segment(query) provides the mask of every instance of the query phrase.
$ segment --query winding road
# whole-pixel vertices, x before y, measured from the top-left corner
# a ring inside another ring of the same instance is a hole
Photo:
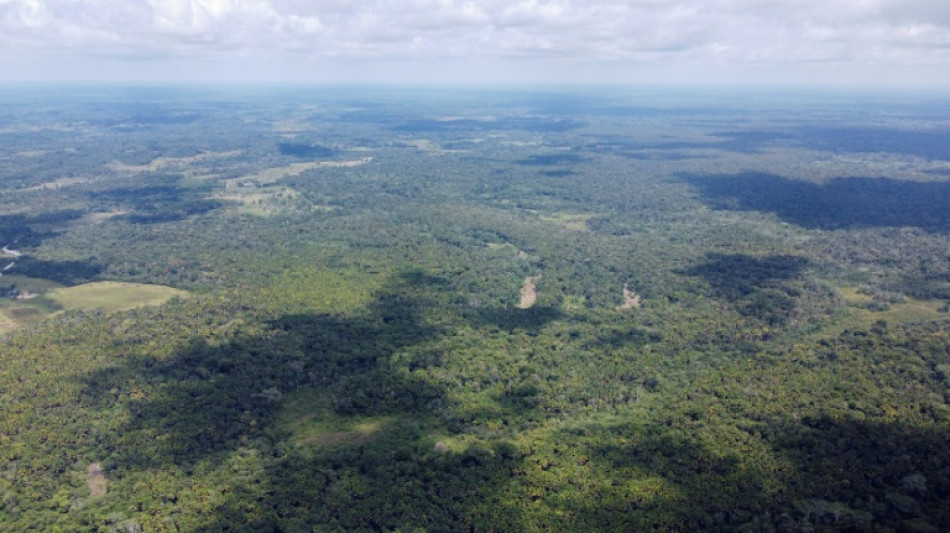
[[[22,253],[16,250],[9,248],[10,245],[7,245],[2,248],[3,256],[12,258],[15,260],[12,261],[0,270],[0,277],[5,272],[9,270],[14,267],[16,263],[15,258],[16,259],[22,256]]]

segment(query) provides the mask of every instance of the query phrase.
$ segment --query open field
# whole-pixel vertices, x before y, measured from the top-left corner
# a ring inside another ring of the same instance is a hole
[[[111,312],[149,305],[158,305],[165,302],[174,297],[185,297],[188,292],[164,286],[106,281],[90,283],[71,287],[55,289],[48,292],[47,297],[62,306],[63,310],[74,309],[102,309],[107,312]]]
[[[245,184],[265,185],[279,180],[286,177],[297,176],[309,170],[320,168],[346,168],[360,166],[368,163],[372,161],[373,157],[365,157],[357,160],[306,162],[295,163],[282,167],[269,168],[256,173],[238,178],[229,179],[225,181],[225,189]]]
[[[19,325],[39,321],[62,311],[74,309],[101,309],[106,312],[114,312],[144,306],[161,304],[174,297],[186,297],[188,292],[164,286],[134,283],[112,282],[96,282],[70,287],[63,287],[51,281],[19,276],[4,276],[3,281],[16,284],[27,298],[3,304],[0,308],[0,332],[7,331]]]
[[[166,167],[185,167],[204,160],[215,158],[225,158],[238,156],[242,152],[238,150],[223,152],[202,152],[193,156],[187,157],[159,157],[144,165],[130,165],[115,161],[109,164],[109,168],[115,171],[122,172],[154,172]]]
[[[16,327],[17,324],[4,313],[0,310],[0,334],[6,333]]]
[[[864,309],[851,309],[852,316],[849,321],[853,327],[868,327],[876,321],[884,320],[890,323],[899,324],[913,323],[936,320],[950,320],[950,313],[941,312],[937,310],[945,303],[941,300],[920,300],[908,298],[906,302],[897,304],[891,304],[888,309],[881,311],[871,311]]]
[[[246,189],[232,188],[228,189],[227,194],[217,194],[211,198],[234,202],[241,212],[261,216],[269,216],[292,209],[300,209],[301,194],[290,187],[263,187]],[[304,206],[309,206],[309,203],[304,203]]]
[[[54,281],[41,278],[37,278],[14,274],[5,274],[0,279],[0,287],[4,287],[14,285],[22,292],[27,293],[44,293],[54,289],[63,288],[63,285]]]
[[[551,216],[541,216],[542,220],[553,222],[571,230],[578,231],[590,231],[587,225],[587,221],[595,216],[594,214],[576,213],[571,213],[561,212]]]
[[[873,301],[870,296],[860,293],[856,287],[842,287],[838,289],[847,303],[852,304],[848,311],[848,316],[845,323],[848,327],[857,328],[867,328],[876,322],[882,320],[896,324],[904,324],[928,321],[942,321],[950,320],[950,313],[941,312],[940,308],[947,303],[939,299],[918,299],[906,297],[904,302],[891,304],[886,309],[878,311],[866,309],[861,307]]]

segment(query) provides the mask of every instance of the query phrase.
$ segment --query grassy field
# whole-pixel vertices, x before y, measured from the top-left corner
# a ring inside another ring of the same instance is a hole
[[[937,310],[944,304],[943,300],[922,300],[907,298],[906,302],[898,304],[893,304],[885,311],[870,311],[862,309],[855,309],[856,325],[867,326],[878,320],[884,320],[894,323],[913,323],[933,320],[950,319],[950,314],[944,313]]]
[[[51,290],[64,287],[63,285],[51,280],[12,274],[8,274],[0,278],[0,287],[15,285],[21,292],[32,293],[44,293]]]
[[[589,231],[587,221],[595,216],[596,214],[559,212],[551,216],[541,216],[541,219],[549,222],[553,222],[571,230],[578,231]]]
[[[6,316],[6,314],[0,311],[0,335],[8,331],[16,326],[15,322]]]
[[[228,189],[229,193],[216,195],[213,198],[235,202],[243,213],[261,216],[267,216],[294,209],[299,209],[300,193],[289,187],[271,187],[247,189],[236,187]]]
[[[848,326],[853,327],[861,327],[866,328],[878,320],[883,320],[895,323],[912,323],[931,320],[943,320],[950,319],[949,314],[938,311],[945,302],[938,299],[928,299],[924,300],[907,297],[904,302],[890,305],[887,310],[875,311],[860,308],[861,305],[873,301],[870,296],[860,293],[856,287],[839,287],[838,289],[848,304],[852,304],[849,313]]]
[[[112,312],[150,305],[159,305],[174,297],[185,297],[188,292],[166,286],[116,282],[96,282],[70,287],[63,287],[47,280],[17,276],[9,276],[12,282],[15,277],[18,286],[29,292],[42,293],[28,299],[0,304],[0,334],[8,331],[19,325],[42,320],[60,311],[74,309],[101,309],[107,312]]]
[[[47,297],[61,306],[63,310],[74,309],[102,309],[107,312],[111,312],[149,305],[157,305],[163,303],[176,296],[185,296],[188,292],[166,286],[116,282],[107,281],[90,283],[66,288],[55,289],[47,293]]]
[[[838,287],[838,290],[848,303],[862,303],[869,302],[873,299],[870,296],[860,293],[858,287],[845,286],[843,287]]]

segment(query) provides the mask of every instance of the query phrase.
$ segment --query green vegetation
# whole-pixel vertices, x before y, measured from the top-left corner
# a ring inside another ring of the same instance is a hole
[[[510,93],[394,94],[365,90],[260,93],[100,91],[78,89],[67,101],[38,93],[35,104],[3,107],[0,232],[5,248],[0,283],[0,531],[940,531],[950,529],[950,262],[946,199],[945,106],[910,94],[869,104],[788,94],[768,106],[712,96],[680,95],[653,109],[647,93],[577,95],[571,109],[552,109],[552,97]],[[874,132],[836,141],[827,117],[837,117],[846,131]]]

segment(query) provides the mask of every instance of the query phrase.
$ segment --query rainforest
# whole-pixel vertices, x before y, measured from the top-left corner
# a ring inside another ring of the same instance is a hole
[[[934,532],[950,530],[950,100],[939,92],[729,88],[595,87],[494,88],[382,86],[75,86],[5,86],[0,94],[0,531],[126,532],[521,531],[827,531]]]

